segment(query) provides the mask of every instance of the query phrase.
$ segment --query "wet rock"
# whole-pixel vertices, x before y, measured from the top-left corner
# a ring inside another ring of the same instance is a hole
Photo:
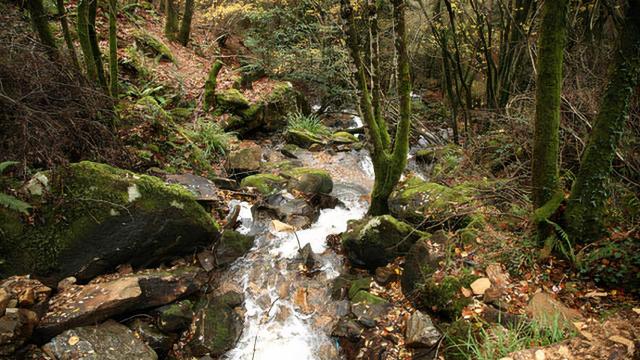
[[[238,258],[245,255],[254,245],[255,238],[254,236],[244,235],[236,231],[230,230],[225,230],[223,233],[219,244],[216,248],[216,258],[218,266],[224,266],[230,264]]]
[[[282,177],[278,175],[270,174],[258,174],[254,175],[251,175],[241,180],[240,186],[243,188],[254,188],[264,195],[268,195],[280,190],[284,188],[287,181]]]
[[[77,279],[74,277],[68,277],[59,281],[56,288],[59,290],[63,290],[68,288],[76,284],[77,283]]]
[[[0,283],[0,304],[1,306],[2,291],[4,291],[9,300],[15,300],[20,307],[31,308],[37,304],[45,304],[51,295],[52,289],[36,279],[32,279],[28,276],[13,276],[8,278]],[[9,302],[7,301],[7,306]]]
[[[342,274],[334,279],[332,284],[331,297],[334,300],[342,300],[348,297],[348,293],[354,279],[353,276],[349,275]]]
[[[236,180],[220,177],[212,177],[211,179],[214,183],[215,185],[221,189],[228,190],[239,190],[239,186]]]
[[[285,137],[289,144],[293,144],[305,149],[309,149],[314,145],[326,145],[326,142],[323,137],[312,133],[306,130],[292,130],[294,129],[286,131]]]
[[[251,146],[232,151],[227,155],[226,167],[229,171],[235,174],[239,174],[243,173],[245,174],[258,171],[260,168],[262,156],[262,148],[257,145]]]
[[[351,300],[354,303],[361,303],[373,305],[382,304],[386,304],[387,302],[388,301],[378,296],[374,295],[367,291],[362,290],[356,293]]]
[[[160,330],[166,333],[174,333],[179,332],[187,328],[191,322],[194,314],[193,303],[189,300],[184,300],[161,307],[154,311],[157,315],[156,324]]]
[[[325,170],[309,168],[297,168],[283,172],[283,176],[289,179],[288,189],[297,191],[308,194],[328,194],[332,192],[333,188],[333,182],[329,173]]]
[[[253,206],[251,210],[254,219],[277,219],[298,229],[304,228],[309,226],[316,221],[319,215],[319,210],[310,204],[306,199],[294,198],[289,194],[284,194],[278,193],[269,196]]]
[[[351,312],[356,318],[359,323],[367,327],[374,327],[378,321],[380,321],[388,312],[391,308],[390,304],[386,302],[382,303],[373,303],[360,302],[351,304]]]
[[[197,311],[189,330],[186,341],[189,353],[193,356],[202,356],[207,355],[216,356],[220,356],[233,347],[239,338],[242,330],[242,321],[238,315],[234,312],[232,307],[222,301],[212,301],[204,307]]]
[[[428,234],[414,229],[413,227],[388,215],[384,215],[371,218],[366,218],[361,220],[349,222],[347,231],[342,234],[342,244],[347,253],[349,260],[356,265],[366,267],[373,270],[377,267],[385,265],[394,258],[407,252],[414,242],[423,237],[429,236]]]
[[[422,225],[444,226],[454,229],[464,228],[470,221],[465,211],[461,211],[464,205],[470,202],[472,189],[462,185],[452,188],[435,183],[429,183],[414,177],[399,185],[392,193],[389,199],[389,206],[391,214],[402,220],[415,225],[424,224]]]
[[[124,360],[134,359],[143,360],[155,360],[158,358],[154,350],[134,335],[134,333],[125,326],[113,321],[108,321],[100,325],[81,327],[69,330],[57,336],[43,347],[46,353],[52,354],[59,359],[87,359]]]
[[[185,267],[166,270],[148,270],[120,277],[114,280],[99,278],[86,285],[73,286],[57,294],[51,299],[49,310],[41,320],[37,330],[42,337],[49,338],[63,331],[75,327],[95,323],[116,315],[125,313],[135,310],[154,307],[170,303],[181,297],[191,294],[200,289],[205,280],[201,269],[192,267]]]
[[[414,244],[411,247],[405,258],[404,270],[401,277],[402,291],[408,296],[413,292],[415,288],[424,278],[428,278],[438,268],[438,263],[444,256],[444,251],[443,244],[433,241],[436,237],[435,233],[431,239],[424,238],[419,240]]]
[[[348,293],[349,299],[353,299],[357,294],[359,292],[362,290],[366,291],[370,289],[372,280],[370,277],[365,277],[367,278],[363,278],[351,281]]]
[[[0,317],[4,315],[6,309],[8,304],[11,299],[10,295],[9,294],[5,289],[1,288],[0,289]]]
[[[316,262],[314,258],[314,254],[312,249],[310,243],[308,243],[298,252],[300,252],[300,256],[305,267],[308,271],[313,269],[315,266]]]
[[[181,185],[188,189],[194,196],[197,201],[219,201],[218,190],[214,182],[206,178],[188,173],[186,174],[176,175],[165,175],[165,179],[167,183]]]
[[[140,319],[134,319],[128,326],[137,338],[141,339],[159,355],[165,355],[171,348],[173,343],[177,340],[177,336],[173,336],[167,335],[162,332],[153,324],[147,321]]]
[[[7,262],[2,268],[0,276],[18,273],[29,273],[51,286],[66,277],[73,276],[82,281],[111,271],[119,264],[128,263],[135,267],[145,267],[185,254],[191,253],[199,247],[211,244],[219,235],[217,224],[195,199],[189,191],[180,186],[166,184],[159,178],[137,174],[102,164],[85,161],[70,165],[56,173],[47,172],[51,195],[57,201],[41,205],[36,225],[25,225],[19,235],[4,239],[8,253],[3,255]],[[4,231],[5,222],[0,222],[0,230]]]
[[[430,317],[427,315],[419,311],[415,311],[408,320],[406,326],[406,334],[405,334],[407,346],[414,347],[433,347],[440,341],[441,335],[438,329],[434,325]]]
[[[359,339],[364,329],[359,323],[354,320],[347,318],[342,317],[335,326],[332,332],[332,336],[348,338],[348,339],[355,340]]]
[[[352,134],[347,132],[341,131],[342,132],[337,132],[331,135],[331,141],[332,143],[341,144],[351,144],[359,142],[356,136]]]
[[[434,150],[432,149],[420,149],[415,153],[415,157],[416,161],[417,161],[429,164],[435,162],[436,158],[436,154]]]
[[[207,272],[209,272],[213,270],[216,266],[216,261],[215,254],[210,250],[204,250],[200,252],[196,255],[196,256],[201,267]]]
[[[383,286],[384,286],[392,282],[397,280],[398,276],[392,269],[385,267],[378,267],[375,271],[375,281],[379,284]]]
[[[0,357],[11,355],[23,345],[24,345],[31,335],[38,321],[37,315],[32,311],[26,309],[8,308],[5,313],[4,316],[0,317]]]
[[[535,294],[534,294],[526,308],[527,314],[539,323],[550,326],[554,323],[558,323],[562,327],[566,329],[573,329],[574,327],[573,322],[585,320],[578,310],[569,308],[551,295],[545,292],[540,292]]]

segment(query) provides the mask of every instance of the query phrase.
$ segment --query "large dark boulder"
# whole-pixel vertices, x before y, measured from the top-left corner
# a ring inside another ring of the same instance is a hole
[[[135,267],[153,265],[177,256],[192,253],[198,248],[211,244],[219,238],[218,225],[186,189],[177,185],[168,185],[158,178],[134,173],[102,164],[85,161],[71,165],[57,172],[47,172],[39,174],[39,187],[31,187],[33,195],[31,201],[35,208],[32,224],[27,224],[6,209],[0,212],[0,246],[5,262],[0,268],[0,277],[29,273],[41,279],[48,284],[54,284],[65,277],[74,276],[82,281],[113,270],[119,264],[128,263]]]
[[[379,266],[383,266],[396,257],[404,254],[408,251],[412,244],[421,238],[428,237],[429,234],[415,229],[411,226],[388,215],[380,216],[349,222],[347,231],[342,234],[342,244],[350,261],[356,265],[365,267],[372,270]]]

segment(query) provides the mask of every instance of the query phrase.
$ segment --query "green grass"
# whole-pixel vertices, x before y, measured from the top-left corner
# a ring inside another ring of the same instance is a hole
[[[329,135],[331,132],[321,121],[315,114],[306,115],[298,111],[299,112],[295,112],[287,114],[287,130],[307,131],[313,134],[318,135]]]
[[[197,122],[194,128],[188,132],[189,137],[197,144],[201,147],[204,157],[209,158],[214,158],[220,155],[225,155],[228,149],[231,140],[234,134],[225,132],[219,125],[210,121],[202,120]]]
[[[573,331],[566,329],[557,314],[549,321],[522,323],[511,328],[496,326],[489,328],[483,327],[474,333],[470,328],[465,339],[451,339],[452,344],[447,348],[447,353],[452,355],[455,359],[474,360],[493,360],[502,358],[513,352],[536,347],[547,346],[561,341],[575,335]]]

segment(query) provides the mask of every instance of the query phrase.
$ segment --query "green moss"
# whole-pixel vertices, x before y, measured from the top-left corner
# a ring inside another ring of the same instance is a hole
[[[472,282],[479,277],[472,275],[463,275],[459,277],[448,275],[438,282],[429,274],[423,281],[416,286],[418,300],[417,298],[418,307],[424,309],[431,311],[447,319],[455,319],[459,317],[463,308],[471,303],[471,299],[463,296],[460,290],[463,287],[469,287]]]
[[[330,175],[326,170],[309,168],[296,168],[282,172],[282,174],[285,178],[292,179],[290,183],[291,187],[295,188],[296,190],[308,193],[322,193],[329,194],[333,189],[333,181]]]
[[[168,60],[174,63],[177,63],[176,59],[171,51],[168,46],[148,32],[143,30],[135,31],[133,35],[138,46],[148,53],[155,57]]]
[[[365,291],[370,289],[371,283],[373,280],[369,277],[365,277],[367,278],[363,278],[355,280],[351,282],[351,286],[349,288],[348,295],[349,299],[354,299],[355,297],[358,293],[359,292],[363,290]]]
[[[372,305],[377,304],[384,304],[388,303],[388,301],[382,298],[372,294],[367,291],[361,290],[357,292],[355,296],[351,299],[352,303],[364,303]]]
[[[242,93],[236,89],[228,89],[221,91],[217,92],[216,96],[216,102],[217,110],[225,112],[230,112],[232,113],[236,111],[250,108],[250,103]]]
[[[346,132],[335,132],[331,137],[331,141],[335,143],[344,144],[349,144],[358,142],[358,140],[356,136],[350,133]]]
[[[286,132],[285,136],[288,142],[290,143],[306,149],[310,148],[313,144],[325,145],[326,143],[323,137],[312,133],[306,130],[297,130],[291,129]]]
[[[272,193],[285,186],[286,180],[282,177],[277,175],[269,174],[257,174],[246,177],[242,180],[240,184],[242,188],[251,187],[255,188],[261,193],[267,195]]]
[[[139,78],[146,79],[150,77],[151,71],[147,65],[143,56],[138,50],[135,46],[128,46],[125,50],[125,57],[121,59],[122,64],[130,69],[134,71]]]

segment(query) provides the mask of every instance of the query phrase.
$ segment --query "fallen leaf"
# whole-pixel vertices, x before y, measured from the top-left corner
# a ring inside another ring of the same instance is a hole
[[[635,347],[634,342],[630,340],[618,335],[614,335],[610,337],[609,336],[609,340],[626,346],[628,354],[632,355],[635,351]]]
[[[71,336],[68,340],[68,344],[72,346],[76,345],[80,340],[78,336]]]
[[[479,295],[483,295],[487,289],[491,286],[491,282],[488,278],[484,277],[485,278],[480,278],[471,283],[470,287],[474,294]]]
[[[465,297],[470,297],[474,294],[473,293],[471,290],[464,287],[463,287],[460,289],[462,293]]]
[[[634,309],[632,309],[634,313],[635,311],[635,313],[640,315],[640,308],[633,308]]]
[[[592,291],[582,296],[586,298],[604,297],[608,296],[609,294],[605,292],[602,292]]]
[[[277,232],[294,232],[295,228],[292,226],[288,224],[282,222],[278,220],[272,220],[271,224],[274,231]]]

